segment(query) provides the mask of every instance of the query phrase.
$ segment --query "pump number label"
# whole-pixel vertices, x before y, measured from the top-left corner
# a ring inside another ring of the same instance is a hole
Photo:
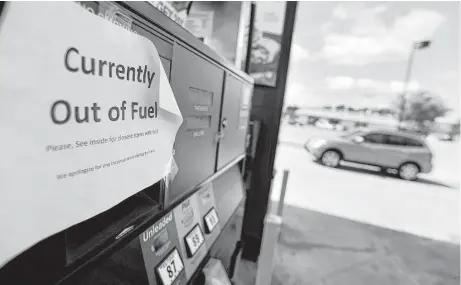
[[[175,248],[156,268],[157,273],[161,281],[162,285],[170,285],[174,283],[184,268],[184,265],[177,249]]]
[[[219,219],[216,211],[215,208],[213,208],[204,216],[205,226],[205,230],[207,234],[211,233],[219,222]]]
[[[185,238],[186,248],[188,255],[188,257],[192,257],[197,251],[204,242],[204,236],[201,229],[199,225],[197,224],[186,236]]]

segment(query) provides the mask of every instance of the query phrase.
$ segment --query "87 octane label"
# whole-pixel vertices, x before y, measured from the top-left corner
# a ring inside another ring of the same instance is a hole
[[[159,277],[161,281],[162,285],[172,285],[183,270],[184,266],[178,251],[177,249],[174,249],[158,266],[156,270]]]

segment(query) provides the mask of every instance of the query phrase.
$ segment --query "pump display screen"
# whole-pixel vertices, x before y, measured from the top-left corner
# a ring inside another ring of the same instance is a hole
[[[199,225],[198,224],[186,235],[185,239],[187,252],[189,257],[192,257],[197,251],[204,242],[204,237],[201,229]]]
[[[159,277],[162,285],[170,285],[174,283],[184,268],[184,265],[177,249],[176,248],[157,266],[156,270]]]
[[[217,213],[215,209],[213,208],[206,214],[204,218],[205,224],[206,229],[205,229],[208,234],[211,233],[218,223],[219,221]]]

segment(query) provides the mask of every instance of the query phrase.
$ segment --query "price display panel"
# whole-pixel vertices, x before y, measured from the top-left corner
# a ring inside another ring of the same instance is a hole
[[[187,250],[188,257],[190,257],[194,256],[194,255],[204,242],[204,236],[200,227],[198,223],[185,237],[186,250]]]
[[[156,271],[162,285],[170,285],[174,283],[184,268],[184,265],[177,249],[176,248],[156,267]]]
[[[212,208],[204,217],[205,230],[207,234],[211,233],[216,226],[219,222],[219,219],[216,211],[215,208]]]

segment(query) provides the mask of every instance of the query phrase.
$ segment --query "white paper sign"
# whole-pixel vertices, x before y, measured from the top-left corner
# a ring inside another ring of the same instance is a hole
[[[0,128],[1,132],[0,169],[0,266],[44,238],[105,211],[132,195],[162,179],[168,166],[176,133],[182,122],[182,118],[156,49],[152,42],[86,11],[73,2],[8,2],[0,18]]]

